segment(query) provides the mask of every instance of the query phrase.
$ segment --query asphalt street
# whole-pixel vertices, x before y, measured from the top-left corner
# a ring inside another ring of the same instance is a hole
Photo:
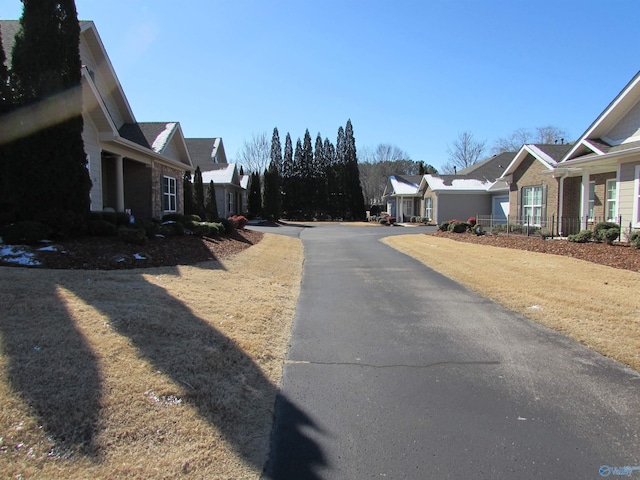
[[[309,224],[305,226],[251,227],[263,231],[300,237],[306,250],[303,277],[273,430],[271,452],[263,478],[284,479],[533,479],[596,479],[628,472],[632,478],[640,478],[640,375],[549,329],[536,324],[468,290],[378,241],[383,236],[423,232],[427,228],[397,228],[353,227],[335,224]],[[490,265],[475,265],[471,258],[460,258],[481,275],[495,275]]]

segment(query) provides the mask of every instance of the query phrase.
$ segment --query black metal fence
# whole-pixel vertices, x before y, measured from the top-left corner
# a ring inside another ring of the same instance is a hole
[[[562,217],[553,215],[549,217],[534,217],[477,215],[476,221],[485,231],[495,233],[503,233],[506,235],[540,235],[551,238],[558,237],[567,237],[568,235],[575,234],[582,230],[594,230],[596,225],[601,222],[612,221],[604,217]],[[623,227],[623,219],[620,215],[614,222]]]

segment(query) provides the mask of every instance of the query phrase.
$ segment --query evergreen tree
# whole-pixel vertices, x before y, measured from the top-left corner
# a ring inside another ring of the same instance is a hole
[[[270,164],[273,163],[279,175],[282,175],[282,164],[283,160],[282,155],[282,149],[279,137],[279,133],[277,128],[274,128],[272,138],[270,154]]]
[[[276,221],[280,218],[281,199],[279,183],[280,185],[280,179],[276,162],[272,161],[269,166],[269,167],[264,173],[264,185],[263,208],[264,214],[267,219]]]
[[[345,189],[346,183],[346,152],[345,133],[343,128],[341,125],[338,130],[336,145],[335,161],[333,165],[334,187],[334,202],[335,216],[344,219],[346,216],[346,193]]]
[[[248,200],[248,214],[250,218],[254,218],[261,215],[262,207],[262,199],[261,186],[260,175],[257,173],[252,173],[250,177],[250,186]]]
[[[313,219],[317,199],[316,197],[315,172],[313,166],[314,160],[312,143],[310,133],[306,128],[301,149],[300,162],[301,179],[300,186],[301,187],[300,198],[301,207],[305,219]]]
[[[350,220],[364,220],[365,210],[364,198],[360,181],[356,147],[352,124],[349,118],[345,128],[345,176],[346,218]]]
[[[213,180],[211,180],[207,188],[206,203],[205,207],[206,209],[206,220],[210,222],[217,220],[219,217],[217,205],[215,189]]]
[[[325,167],[325,174],[327,185],[327,213],[332,218],[337,218],[337,201],[338,183],[336,173],[336,153],[335,148],[328,138],[325,138],[323,148],[323,152],[325,159],[326,166]]]
[[[195,172],[194,176],[193,189],[193,213],[201,217],[201,219],[206,219],[205,200],[203,181],[202,174],[199,166],[197,166]]]
[[[315,189],[314,193],[315,197],[316,210],[323,219],[328,213],[328,206],[327,161],[324,152],[324,145],[320,133],[318,133],[315,143],[313,169],[315,181]]]
[[[280,216],[281,204],[281,176],[283,168],[282,150],[280,142],[278,129],[274,128],[272,139],[270,157],[270,163],[268,169],[264,172],[263,195],[263,212],[266,218],[273,220],[278,220]]]
[[[0,139],[0,223],[8,222],[12,221],[8,213],[10,203],[7,197],[8,187],[5,183],[7,176],[6,168],[10,157],[10,147]],[[2,32],[0,28],[0,116],[9,113],[13,105],[13,100],[9,84],[9,72],[5,64],[6,57],[2,42]]]
[[[11,193],[22,218],[43,220],[66,233],[72,233],[82,225],[90,208],[90,197],[91,181],[87,168],[87,159],[82,138],[83,125],[82,112],[81,65],[79,50],[80,30],[74,0],[23,1],[24,8],[12,56],[12,81],[19,107],[42,102],[48,102],[56,113],[57,123],[25,137],[18,142],[16,155],[20,155],[20,161],[8,162],[18,167],[10,172]]]
[[[191,171],[185,171],[183,178],[183,194],[184,198],[183,202],[185,214],[194,214],[194,200],[193,187],[191,179]]]
[[[291,214],[293,219],[301,219],[303,207],[305,207],[303,190],[302,186],[304,172],[303,174],[302,143],[298,137],[294,151],[293,164],[293,174],[291,178]]]
[[[282,184],[282,211],[286,218],[290,218],[294,201],[292,188],[294,183],[293,179],[294,175],[293,147],[291,137],[288,132],[285,139],[284,153],[283,157],[281,178]]]

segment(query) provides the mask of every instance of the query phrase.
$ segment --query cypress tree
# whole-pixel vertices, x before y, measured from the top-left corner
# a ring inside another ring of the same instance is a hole
[[[6,184],[7,173],[6,170],[9,157],[10,159],[9,145],[5,144],[0,140],[0,224],[4,223],[8,223],[13,220],[9,215],[10,204],[7,195],[10,186]],[[0,28],[0,117],[10,112],[13,105],[13,100],[9,84],[9,72],[5,64],[6,57],[2,42],[2,32]]]
[[[260,175],[257,173],[252,173],[250,177],[250,186],[248,200],[248,214],[250,218],[254,218],[260,216],[262,209],[261,186]]]
[[[193,213],[200,216],[203,220],[206,216],[204,190],[202,174],[199,166],[197,166],[195,172],[194,176],[193,191]]]
[[[270,163],[268,169],[264,171],[263,200],[263,212],[266,218],[273,220],[278,220],[280,215],[281,205],[281,175],[283,167],[282,150],[280,142],[278,129],[274,128],[272,139],[270,157]]]
[[[327,209],[328,213],[331,218],[337,218],[337,205],[336,201],[338,188],[337,189],[336,166],[336,155],[335,148],[328,138],[325,138],[323,148],[323,152],[325,159],[325,173],[327,184]]]
[[[311,137],[308,129],[306,129],[303,140],[300,156],[300,162],[301,180],[300,184],[301,196],[301,206],[305,219],[309,219],[313,218],[315,208],[317,199],[315,195],[316,190],[315,181],[315,172],[313,166],[314,161]]]
[[[302,144],[300,138],[298,138],[296,144],[293,160],[293,174],[291,180],[291,197],[292,195],[291,204],[292,214],[294,219],[300,219],[302,214],[302,210],[306,207],[304,195],[302,187],[302,183],[304,172],[303,173]]]
[[[184,200],[183,198],[184,212],[186,214],[194,214],[194,203],[193,186],[191,180],[191,171],[185,171],[183,178],[183,192]]]
[[[282,149],[279,137],[279,133],[277,127],[273,131],[270,154],[270,162],[274,163],[275,166],[279,175],[282,175],[282,161],[283,163],[282,154]]]
[[[343,128],[341,125],[338,130],[336,145],[336,154],[333,172],[335,183],[335,206],[336,216],[344,219],[346,216],[346,167],[346,152],[345,133]]]
[[[324,145],[320,134],[318,132],[315,143],[313,168],[315,180],[315,201],[317,212],[324,218],[328,213],[328,201],[327,178],[327,165],[326,158],[324,154]]]
[[[365,211],[364,197],[360,182],[355,139],[350,118],[345,126],[345,179],[346,205],[346,217],[350,220],[359,220],[364,219]]]
[[[213,180],[211,180],[207,188],[206,205],[205,204],[206,212],[206,220],[211,222],[217,220],[219,217],[217,206],[216,196],[214,184]]]
[[[285,139],[284,153],[283,157],[281,178],[282,184],[282,212],[286,218],[290,218],[292,212],[294,200],[294,192],[292,191],[294,171],[293,158],[293,149],[291,137],[288,132]]]
[[[64,233],[73,233],[82,227],[90,206],[91,181],[87,168],[87,159],[82,138],[83,125],[82,112],[81,65],[79,50],[80,30],[74,0],[23,0],[24,9],[12,56],[12,79],[19,107],[43,102],[49,104],[56,113],[56,123],[20,140],[18,145],[20,160],[10,162],[19,166],[12,174],[10,181],[14,186],[13,193],[22,218],[43,220]]]

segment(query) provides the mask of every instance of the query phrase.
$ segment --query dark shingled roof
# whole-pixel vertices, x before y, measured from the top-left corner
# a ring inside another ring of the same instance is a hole
[[[397,179],[405,183],[409,183],[417,185],[420,185],[421,182],[423,177],[422,175],[394,175],[396,179]]]
[[[516,156],[517,152],[504,152],[499,154],[459,171],[455,177],[476,179],[493,181],[501,176],[505,170]]]
[[[222,163],[214,163],[213,155],[214,145],[217,138],[187,138],[185,140],[194,168],[199,167],[202,172],[216,170],[225,167],[226,164]]]
[[[133,124],[127,123],[122,126],[119,131],[120,136],[137,144],[147,148],[151,149],[155,141],[161,133],[165,131],[168,123],[178,123],[176,122],[141,122]]]
[[[548,155],[557,162],[558,162],[570,151],[574,144],[535,144],[535,146]]]

